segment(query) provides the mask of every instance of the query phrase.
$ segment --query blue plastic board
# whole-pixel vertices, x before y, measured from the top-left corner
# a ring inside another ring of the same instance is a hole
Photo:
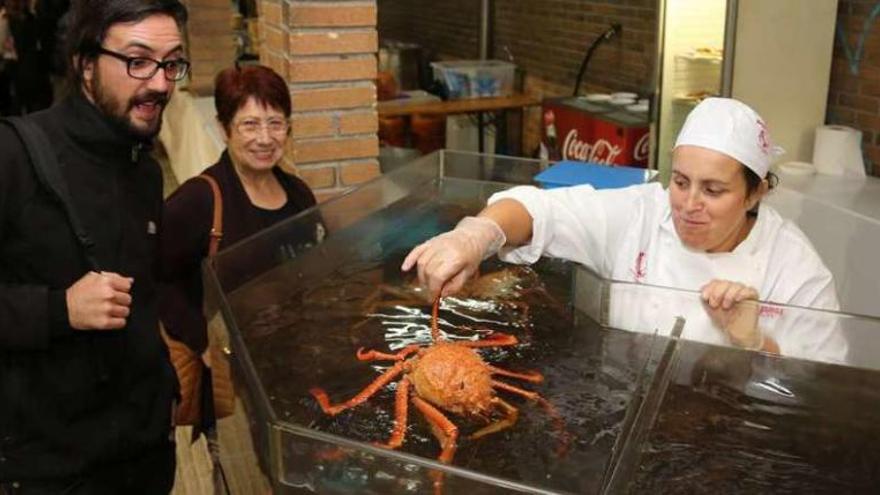
[[[585,184],[589,184],[598,189],[620,188],[647,182],[652,173],[646,169],[630,167],[613,167],[591,163],[572,161],[560,161],[533,177],[542,187],[547,189]]]

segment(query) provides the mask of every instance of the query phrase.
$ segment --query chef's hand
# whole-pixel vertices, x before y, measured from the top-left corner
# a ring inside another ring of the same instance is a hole
[[[69,320],[71,327],[77,330],[109,330],[123,328],[129,315],[132,298],[130,292],[134,279],[109,272],[89,272],[66,290],[66,298]]]
[[[759,293],[753,288],[740,283],[716,279],[701,287],[701,296],[712,320],[719,327],[725,331],[731,343],[740,347],[751,349],[762,349],[764,345],[764,338],[758,325],[759,307],[757,303]]]
[[[436,297],[442,288],[443,296],[457,292],[469,278],[475,274],[481,261],[497,252],[506,242],[505,234],[495,221],[484,217],[464,217],[454,230],[439,235],[415,247],[406,257],[401,267],[404,272],[417,265],[420,284],[427,288],[432,298]]]

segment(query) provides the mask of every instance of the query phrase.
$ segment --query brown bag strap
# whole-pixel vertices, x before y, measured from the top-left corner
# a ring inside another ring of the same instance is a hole
[[[209,243],[208,257],[213,258],[219,250],[219,245],[223,235],[222,226],[222,215],[223,205],[222,198],[219,186],[216,180],[212,177],[206,174],[202,174],[196,177],[200,178],[208,182],[212,189],[213,197],[213,217]]]

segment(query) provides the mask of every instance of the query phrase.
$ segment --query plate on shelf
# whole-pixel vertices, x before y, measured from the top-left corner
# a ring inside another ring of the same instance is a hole
[[[649,105],[647,104],[636,103],[631,105],[626,106],[626,110],[636,113],[646,113],[649,109]]]
[[[612,99],[611,95],[602,93],[591,93],[584,96],[584,100],[592,102],[607,102]]]
[[[611,99],[615,100],[619,100],[628,99],[635,100],[639,97],[636,93],[630,92],[616,92],[611,94]]]

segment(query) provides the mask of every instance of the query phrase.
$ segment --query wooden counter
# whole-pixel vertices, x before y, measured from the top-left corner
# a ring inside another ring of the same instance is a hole
[[[382,101],[378,103],[378,116],[400,116],[416,114],[457,114],[489,112],[535,106],[540,104],[540,99],[529,95],[518,94],[507,97],[485,98],[474,98],[443,101],[417,101],[411,103],[399,100]]]

